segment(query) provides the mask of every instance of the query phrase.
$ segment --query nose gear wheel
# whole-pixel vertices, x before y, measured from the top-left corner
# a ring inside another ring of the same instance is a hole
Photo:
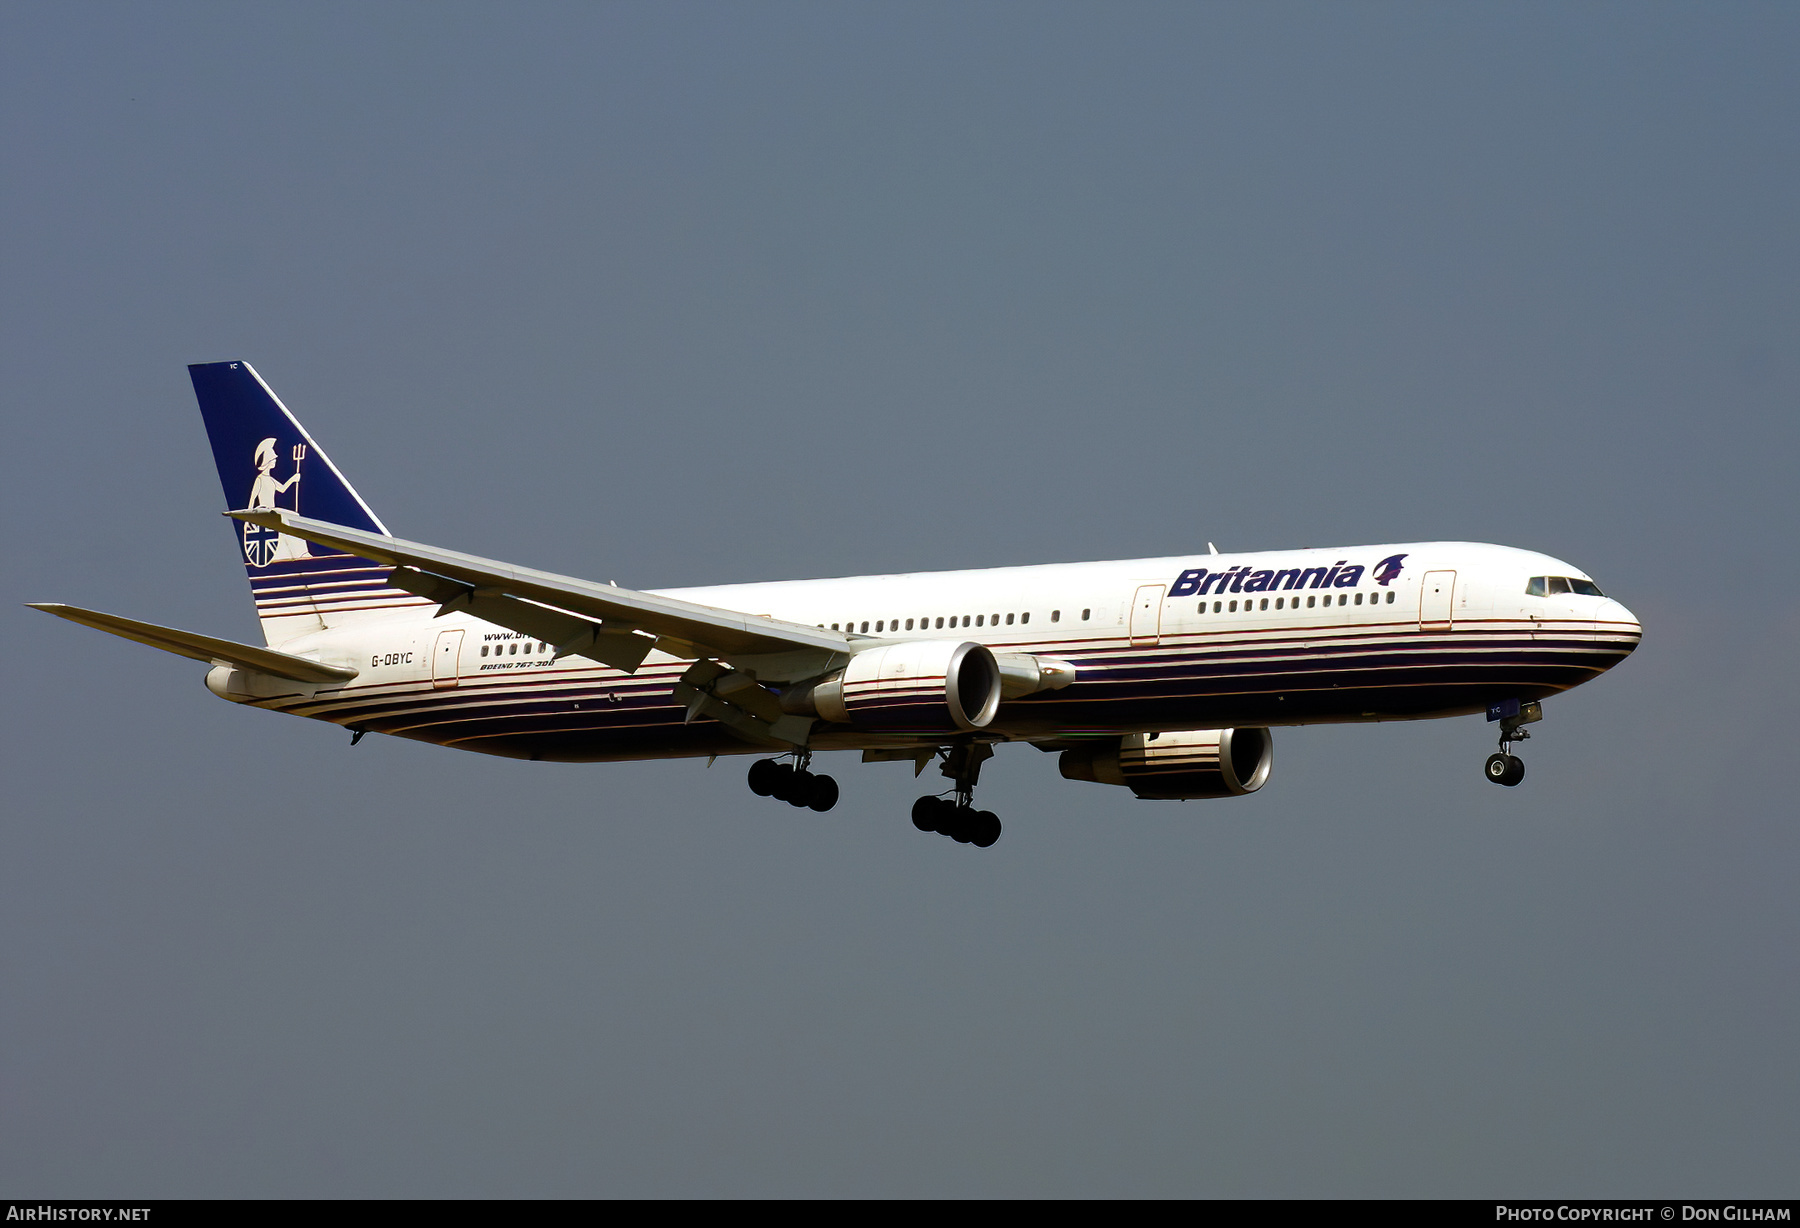
[[[1517,786],[1525,778],[1525,766],[1522,760],[1511,753],[1513,743],[1529,739],[1532,733],[1523,726],[1543,719],[1541,705],[1534,701],[1528,704],[1513,703],[1514,714],[1501,719],[1499,741],[1500,751],[1487,757],[1484,767],[1484,776],[1491,782],[1509,787]]]
[[[1508,753],[1501,752],[1490,755],[1485,764],[1485,772],[1487,779],[1495,783],[1511,787],[1517,785],[1524,779],[1525,766],[1519,758]]]

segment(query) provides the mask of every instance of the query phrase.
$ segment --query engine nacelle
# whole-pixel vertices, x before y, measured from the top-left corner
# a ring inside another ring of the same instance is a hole
[[[993,653],[981,643],[926,639],[871,649],[855,655],[840,673],[813,686],[808,697],[814,710],[826,720],[887,732],[932,734],[971,730],[986,726],[993,719],[1001,699],[1002,675]]]
[[[1060,757],[1059,770],[1065,778],[1126,786],[1140,799],[1179,800],[1237,796],[1254,792],[1265,784],[1272,768],[1272,735],[1265,727],[1135,734],[1087,748],[1065,750]]]

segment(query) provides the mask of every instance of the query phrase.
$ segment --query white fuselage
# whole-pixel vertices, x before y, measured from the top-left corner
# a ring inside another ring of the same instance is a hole
[[[1533,576],[1588,581],[1581,571],[1544,554],[1479,543],[1435,542],[869,576],[669,590],[663,596],[846,633],[870,641],[971,640],[1000,653],[1035,653],[1072,662],[1076,681],[1064,688],[1005,702],[983,737],[1040,741],[1110,733],[1413,718],[1472,712],[1509,697],[1534,700],[1593,678],[1632,651],[1641,632],[1636,619],[1617,600],[1574,592],[1528,594]],[[360,671],[347,685],[312,686],[215,670],[208,684],[225,697],[382,732],[514,757],[595,760],[756,751],[709,721],[691,722],[670,692],[691,661],[655,652],[631,675],[573,655],[552,661],[548,645],[457,612],[434,618],[435,606],[407,602],[278,644],[286,652]],[[813,740],[818,749],[890,747],[915,738],[825,726]],[[747,665],[778,690],[798,667],[774,656]]]

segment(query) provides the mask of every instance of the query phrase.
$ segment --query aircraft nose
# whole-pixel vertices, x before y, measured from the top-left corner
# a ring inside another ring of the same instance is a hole
[[[1627,651],[1635,648],[1642,635],[1642,626],[1636,616],[1620,602],[1607,597],[1602,603],[1596,615],[1596,629],[1600,635],[1610,638],[1615,637],[1627,642]]]

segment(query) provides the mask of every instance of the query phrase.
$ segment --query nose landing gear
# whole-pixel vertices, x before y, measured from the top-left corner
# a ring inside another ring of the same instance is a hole
[[[748,782],[751,791],[761,796],[772,796],[798,808],[808,808],[820,812],[830,811],[839,800],[839,789],[835,779],[827,775],[816,775],[806,769],[811,756],[801,751],[792,765],[776,759],[757,760],[749,769]]]
[[[1531,734],[1523,726],[1543,720],[1541,704],[1536,701],[1522,703],[1515,699],[1490,706],[1487,719],[1500,722],[1499,752],[1489,756],[1485,764],[1484,774],[1489,781],[1509,787],[1517,786],[1525,778],[1525,766],[1521,759],[1511,753],[1512,742],[1530,739]]]
[[[1521,759],[1509,753],[1501,752],[1489,756],[1484,767],[1487,780],[1507,786],[1515,786],[1523,780],[1525,773],[1525,767]]]

